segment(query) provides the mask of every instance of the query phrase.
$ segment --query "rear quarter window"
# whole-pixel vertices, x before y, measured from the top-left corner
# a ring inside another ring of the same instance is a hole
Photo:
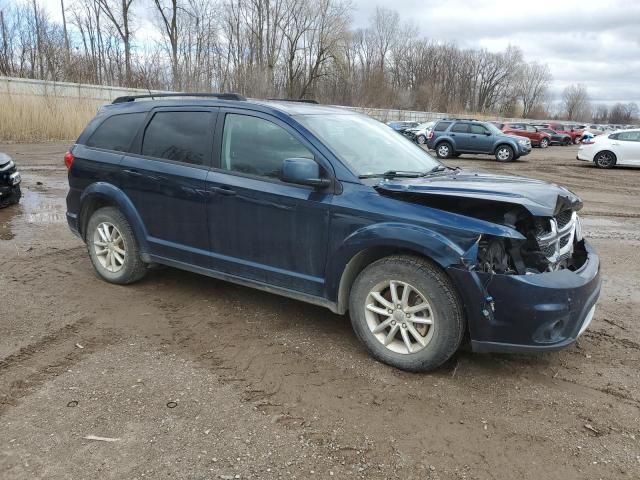
[[[89,138],[86,143],[88,147],[127,152],[135,136],[142,124],[146,116],[145,112],[135,113],[114,115],[109,117],[101,123]]]

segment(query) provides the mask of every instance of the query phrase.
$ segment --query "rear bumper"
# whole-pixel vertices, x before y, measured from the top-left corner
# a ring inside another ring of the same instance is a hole
[[[587,261],[576,273],[567,270],[530,275],[494,275],[466,270],[462,267],[451,267],[448,271],[456,283],[463,299],[468,321],[473,350],[479,352],[526,352],[559,350],[572,344],[585,330],[593,318],[601,287],[599,257],[590,245],[585,241]]]

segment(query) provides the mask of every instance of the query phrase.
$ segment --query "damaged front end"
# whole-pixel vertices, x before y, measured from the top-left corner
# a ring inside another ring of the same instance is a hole
[[[450,267],[449,272],[461,291],[466,309],[473,350],[479,352],[523,352],[561,349],[571,344],[586,330],[594,315],[596,302],[600,292],[599,257],[583,236],[579,217],[575,209],[561,207],[557,214],[550,217],[537,217],[516,208],[506,213],[503,221],[525,237],[521,239],[480,235],[477,242],[461,259],[460,265]]]
[[[522,234],[524,240],[487,236],[481,236],[478,241],[478,251],[475,263],[477,270],[488,273],[511,274],[535,274],[562,270],[566,269],[575,271],[583,265],[586,259],[580,219],[576,211],[568,207],[552,217],[535,217],[523,212],[513,211],[506,213],[504,223]]]
[[[449,266],[447,270],[456,285],[464,304],[473,350],[481,352],[523,352],[559,349],[571,344],[587,327],[593,317],[601,286],[599,257],[583,236],[578,212],[583,205],[577,196],[559,186],[535,180],[481,173],[464,172],[420,181],[387,182],[377,186],[378,191],[395,198],[507,227],[508,235],[478,233],[477,241],[462,255],[458,264]]]

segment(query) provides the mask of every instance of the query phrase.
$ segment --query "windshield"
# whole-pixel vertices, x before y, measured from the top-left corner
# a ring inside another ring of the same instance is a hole
[[[348,114],[340,115],[328,114],[326,115],[304,115],[296,116],[297,120],[321,140],[340,159],[357,175],[367,175],[380,174],[390,171],[417,172],[428,172],[441,164],[418,146],[405,138],[386,125],[367,116]]]

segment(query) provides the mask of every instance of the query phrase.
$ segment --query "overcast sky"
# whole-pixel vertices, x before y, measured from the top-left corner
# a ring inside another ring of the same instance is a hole
[[[547,62],[553,75],[552,94],[557,100],[568,83],[581,83],[586,86],[593,101],[607,103],[635,101],[640,104],[640,0],[423,0],[396,0],[390,1],[352,0],[356,8],[352,16],[357,27],[366,25],[377,5],[398,10],[401,20],[414,23],[423,35],[438,41],[453,41],[462,47],[484,47],[493,51],[503,50],[510,44],[521,48],[527,61]],[[59,0],[44,0],[55,17],[59,17]]]

